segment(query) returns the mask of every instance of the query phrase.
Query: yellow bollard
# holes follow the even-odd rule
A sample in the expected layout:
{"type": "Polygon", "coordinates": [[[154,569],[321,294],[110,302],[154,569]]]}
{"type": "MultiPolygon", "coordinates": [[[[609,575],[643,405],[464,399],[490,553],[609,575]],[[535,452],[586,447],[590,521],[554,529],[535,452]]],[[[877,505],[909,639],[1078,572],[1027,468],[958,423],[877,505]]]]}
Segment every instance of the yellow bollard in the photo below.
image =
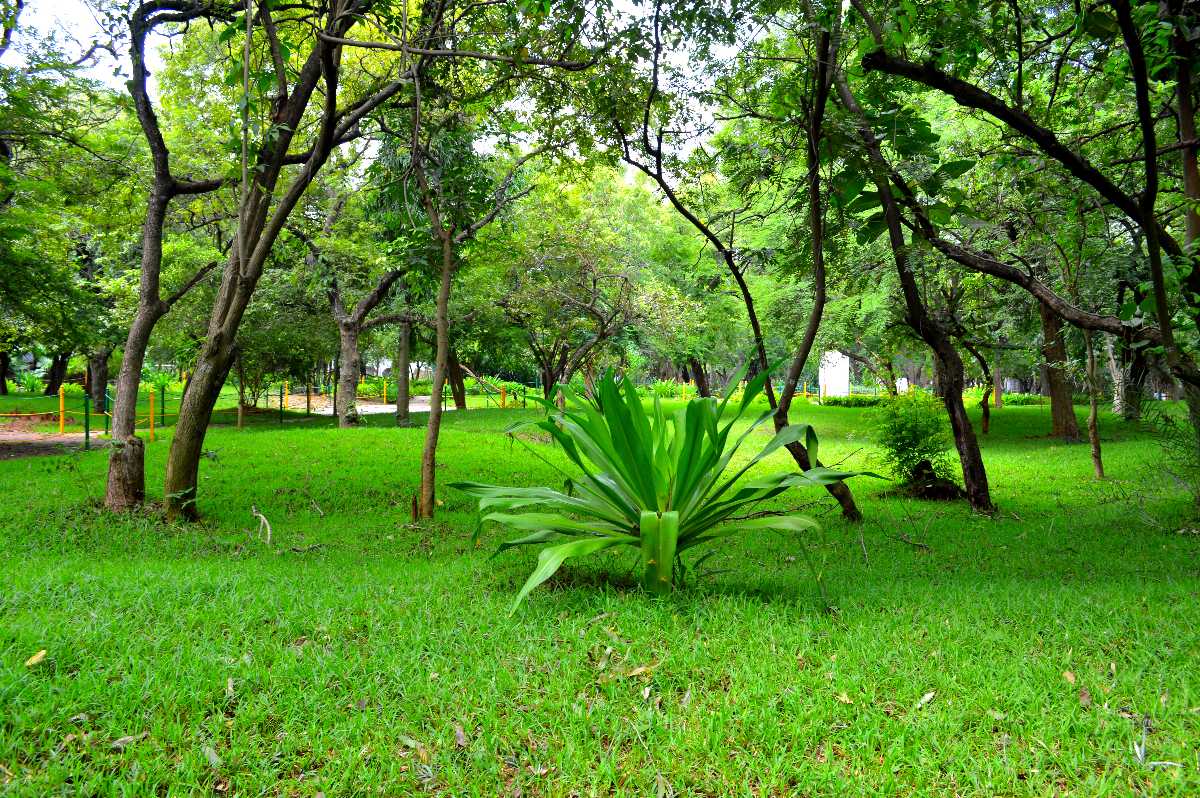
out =
{"type": "Polygon", "coordinates": [[[387,383],[386,378],[383,382],[383,394],[382,399],[384,404],[387,404],[388,399],[387,398],[387,383]]]}
{"type": "Polygon", "coordinates": [[[63,434],[65,430],[65,386],[60,385],[59,392],[59,434],[63,434]]]}
{"type": "Polygon", "coordinates": [[[284,406],[283,404],[284,409],[290,409],[290,388],[289,383],[285,380],[284,389],[284,406]]]}
{"type": "Polygon", "coordinates": [[[806,401],[808,398],[808,392],[807,383],[804,383],[803,392],[803,397],[806,401]]]}
{"type": "Polygon", "coordinates": [[[500,393],[500,408],[505,409],[506,405],[507,393],[506,386],[501,386],[500,393]]]}
{"type": "Polygon", "coordinates": [[[155,439],[154,430],[155,404],[155,395],[153,389],[149,395],[149,438],[152,443],[155,439]]]}

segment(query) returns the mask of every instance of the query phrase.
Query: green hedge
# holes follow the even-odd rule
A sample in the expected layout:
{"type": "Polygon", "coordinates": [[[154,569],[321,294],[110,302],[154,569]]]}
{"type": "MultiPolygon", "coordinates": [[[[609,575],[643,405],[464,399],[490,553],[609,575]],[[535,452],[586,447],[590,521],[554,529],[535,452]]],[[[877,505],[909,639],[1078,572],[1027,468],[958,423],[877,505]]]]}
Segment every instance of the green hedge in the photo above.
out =
{"type": "Polygon", "coordinates": [[[825,396],[821,403],[826,406],[858,408],[871,407],[877,406],[883,403],[887,398],[886,394],[882,395],[862,395],[840,396],[825,396]]]}

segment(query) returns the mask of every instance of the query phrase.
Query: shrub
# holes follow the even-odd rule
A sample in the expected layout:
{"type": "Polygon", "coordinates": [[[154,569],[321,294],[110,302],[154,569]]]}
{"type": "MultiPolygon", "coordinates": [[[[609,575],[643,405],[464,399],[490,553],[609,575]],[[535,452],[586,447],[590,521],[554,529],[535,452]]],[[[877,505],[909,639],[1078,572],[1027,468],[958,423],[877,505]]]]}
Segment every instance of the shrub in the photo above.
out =
{"type": "Polygon", "coordinates": [[[928,460],[939,475],[945,475],[950,465],[949,453],[953,446],[953,439],[947,415],[939,400],[928,394],[916,392],[891,398],[880,405],[877,411],[876,438],[884,450],[885,460],[896,476],[906,481],[911,481],[921,461],[928,460]]]}
{"type": "Polygon", "coordinates": [[[871,407],[875,407],[885,402],[889,398],[885,395],[851,395],[849,396],[826,396],[822,401],[823,405],[828,406],[858,408],[871,407]]]}
{"type": "Polygon", "coordinates": [[[1016,393],[1006,393],[1002,395],[1002,401],[1004,405],[1020,406],[1041,405],[1049,402],[1048,398],[1038,394],[1016,393]]]}
{"type": "Polygon", "coordinates": [[[41,394],[45,387],[44,381],[36,374],[30,371],[26,371],[17,376],[16,381],[24,392],[31,394],[41,394]]]}
{"type": "MultiPolygon", "coordinates": [[[[696,546],[725,539],[737,533],[767,530],[798,532],[817,528],[816,522],[804,516],[762,515],[749,518],[746,510],[795,486],[833,483],[856,474],[819,467],[803,473],[788,471],[744,481],[742,477],[761,459],[794,441],[805,440],[811,456],[817,460],[816,433],[807,425],[788,426],[775,435],[764,448],[729,477],[723,475],[742,442],[773,415],[769,409],[757,416],[746,431],[733,435],[733,429],[763,389],[765,374],[750,382],[739,403],[732,400],[732,384],[722,400],[697,398],[668,414],[657,397],[651,412],[644,407],[635,385],[608,373],[599,381],[594,403],[566,389],[566,408],[538,399],[549,412],[543,421],[514,424],[508,432],[533,425],[551,436],[582,473],[568,479],[569,492],[543,488],[493,486],[460,482],[452,486],[479,498],[480,524],[489,520],[525,534],[500,546],[500,551],[516,546],[551,543],[540,551],[538,564],[514,600],[514,610],[529,592],[553,575],[566,559],[625,545],[640,552],[642,585],[655,594],[668,593],[683,575],[682,553],[696,546]],[[540,504],[542,512],[524,511],[540,504]]],[[[802,546],[810,570],[820,585],[820,575],[802,546]]]]}
{"type": "Polygon", "coordinates": [[[678,396],[680,388],[678,383],[671,380],[656,380],[651,387],[652,394],[656,397],[661,398],[673,398],[678,396]]]}

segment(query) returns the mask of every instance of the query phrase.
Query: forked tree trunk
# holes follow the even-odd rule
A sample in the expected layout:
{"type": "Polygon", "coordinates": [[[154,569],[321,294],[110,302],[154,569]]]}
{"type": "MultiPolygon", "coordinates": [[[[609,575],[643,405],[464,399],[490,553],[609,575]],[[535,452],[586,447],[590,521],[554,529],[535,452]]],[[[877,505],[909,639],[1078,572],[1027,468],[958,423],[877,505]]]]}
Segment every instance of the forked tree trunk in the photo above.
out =
{"type": "Polygon", "coordinates": [[[1091,457],[1095,478],[1104,479],[1104,471],[1098,425],[1098,409],[1100,389],[1098,375],[1093,333],[1089,330],[1083,330],[1087,361],[1086,368],[1089,398],[1089,413],[1087,421],[1087,425],[1091,457]]]}
{"type": "Polygon", "coordinates": [[[435,359],[430,409],[421,463],[421,479],[418,511],[420,518],[433,518],[436,506],[436,456],[442,416],[441,396],[446,383],[449,354],[449,335],[448,306],[454,270],[454,257],[451,231],[442,230],[440,235],[442,247],[441,279],[436,304],[435,324],[436,336],[435,359]]]}
{"type": "Polygon", "coordinates": [[[359,326],[348,321],[339,322],[339,354],[340,370],[335,405],[339,428],[353,427],[362,422],[357,410],[357,391],[359,376],[359,342],[360,330],[359,326]]]}
{"type": "Polygon", "coordinates": [[[49,396],[56,395],[65,380],[70,354],[61,352],[55,354],[48,369],[45,382],[44,395],[49,396]]]}
{"type": "Polygon", "coordinates": [[[1038,303],[1043,329],[1043,354],[1045,362],[1046,389],[1050,399],[1052,426],[1051,435],[1066,442],[1078,442],[1081,436],[1074,410],[1071,384],[1067,378],[1065,367],[1067,355],[1062,335],[1061,319],[1045,302],[1038,303]]]}
{"type": "Polygon", "coordinates": [[[396,425],[403,427],[411,426],[410,411],[410,376],[409,372],[411,357],[412,325],[410,321],[405,320],[400,323],[399,328],[396,363],[393,369],[397,377],[396,416],[396,425]]]}

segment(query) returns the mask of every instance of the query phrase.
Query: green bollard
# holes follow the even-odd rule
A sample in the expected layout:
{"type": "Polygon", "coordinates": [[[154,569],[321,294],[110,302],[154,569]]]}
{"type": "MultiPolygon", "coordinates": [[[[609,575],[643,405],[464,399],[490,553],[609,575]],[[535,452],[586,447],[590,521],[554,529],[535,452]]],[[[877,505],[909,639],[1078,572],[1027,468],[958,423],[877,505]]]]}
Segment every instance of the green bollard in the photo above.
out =
{"type": "Polygon", "coordinates": [[[91,404],[90,397],[85,391],[84,398],[84,421],[85,433],[84,450],[86,451],[90,449],[90,406],[91,404]]]}
{"type": "Polygon", "coordinates": [[[165,384],[160,387],[160,426],[165,428],[165,384]]]}

